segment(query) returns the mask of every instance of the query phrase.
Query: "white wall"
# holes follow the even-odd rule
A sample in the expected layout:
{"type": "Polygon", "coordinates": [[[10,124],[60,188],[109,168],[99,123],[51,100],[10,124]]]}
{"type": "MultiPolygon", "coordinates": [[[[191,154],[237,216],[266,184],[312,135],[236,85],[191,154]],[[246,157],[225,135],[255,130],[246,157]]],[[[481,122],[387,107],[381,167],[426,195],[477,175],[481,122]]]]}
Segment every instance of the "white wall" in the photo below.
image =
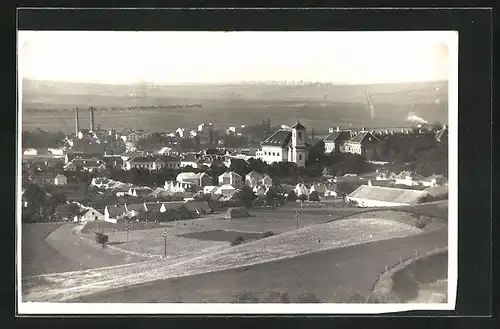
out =
{"type": "Polygon", "coordinates": [[[261,152],[261,156],[263,161],[269,164],[276,162],[283,162],[287,161],[288,155],[286,151],[286,149],[282,149],[281,147],[273,146],[263,146],[261,152]]]}
{"type": "Polygon", "coordinates": [[[346,201],[353,201],[357,202],[360,207],[384,207],[401,206],[410,205],[408,204],[398,203],[388,202],[376,200],[362,199],[358,198],[346,197],[346,201]]]}

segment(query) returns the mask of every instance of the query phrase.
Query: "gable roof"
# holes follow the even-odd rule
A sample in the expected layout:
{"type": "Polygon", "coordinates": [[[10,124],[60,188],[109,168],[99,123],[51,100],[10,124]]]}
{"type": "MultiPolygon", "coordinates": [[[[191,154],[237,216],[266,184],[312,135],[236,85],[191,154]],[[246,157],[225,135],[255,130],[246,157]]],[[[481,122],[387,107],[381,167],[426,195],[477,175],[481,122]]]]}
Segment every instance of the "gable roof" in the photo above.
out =
{"type": "Polygon", "coordinates": [[[145,211],[144,204],[142,203],[138,203],[140,204],[126,204],[126,207],[128,211],[133,211],[140,212],[145,211]]]}
{"type": "Polygon", "coordinates": [[[292,126],[292,129],[296,129],[305,130],[306,128],[299,122],[298,122],[292,126]]]}
{"type": "Polygon", "coordinates": [[[108,209],[109,216],[110,218],[114,218],[123,214],[126,213],[126,209],[124,205],[115,205],[113,206],[106,206],[107,211],[108,209]]]}
{"type": "Polygon", "coordinates": [[[197,160],[196,155],[197,154],[190,153],[189,154],[185,154],[183,159],[180,160],[183,162],[193,162],[197,160]]]}
{"type": "Polygon", "coordinates": [[[290,130],[280,129],[270,136],[265,139],[261,144],[263,146],[271,146],[286,147],[289,143],[291,141],[292,133],[290,130]]]}
{"type": "Polygon", "coordinates": [[[380,140],[368,131],[363,131],[361,132],[360,132],[349,141],[351,143],[361,143],[367,138],[371,138],[377,141],[380,140]]]}
{"type": "Polygon", "coordinates": [[[337,140],[342,141],[346,141],[351,139],[351,131],[347,130],[342,130],[340,131],[335,131],[333,132],[323,139],[323,141],[328,142],[336,142],[337,140]]]}
{"type": "Polygon", "coordinates": [[[353,198],[365,199],[404,204],[414,204],[418,203],[419,199],[424,196],[430,194],[426,191],[422,191],[406,189],[402,189],[387,187],[375,186],[361,185],[360,187],[351,193],[348,197],[353,198]]]}
{"type": "Polygon", "coordinates": [[[153,202],[151,203],[146,203],[146,207],[148,212],[160,211],[160,209],[163,204],[164,203],[158,202],[153,202]]]}

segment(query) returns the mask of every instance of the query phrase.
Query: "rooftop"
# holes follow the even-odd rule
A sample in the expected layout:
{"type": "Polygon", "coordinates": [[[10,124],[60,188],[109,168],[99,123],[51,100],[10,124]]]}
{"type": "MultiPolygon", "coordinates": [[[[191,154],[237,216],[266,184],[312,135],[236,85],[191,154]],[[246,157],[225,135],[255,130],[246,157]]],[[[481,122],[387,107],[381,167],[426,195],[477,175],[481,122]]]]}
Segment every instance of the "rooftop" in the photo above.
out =
{"type": "Polygon", "coordinates": [[[292,135],[292,132],[288,130],[280,129],[270,136],[265,139],[261,144],[263,146],[271,146],[286,147],[289,143],[291,139],[292,135]]]}
{"type": "Polygon", "coordinates": [[[407,204],[413,204],[418,203],[419,199],[429,193],[426,191],[422,191],[406,189],[401,189],[388,187],[374,186],[363,185],[354,191],[349,195],[350,198],[354,198],[374,200],[396,203],[407,204]]]}

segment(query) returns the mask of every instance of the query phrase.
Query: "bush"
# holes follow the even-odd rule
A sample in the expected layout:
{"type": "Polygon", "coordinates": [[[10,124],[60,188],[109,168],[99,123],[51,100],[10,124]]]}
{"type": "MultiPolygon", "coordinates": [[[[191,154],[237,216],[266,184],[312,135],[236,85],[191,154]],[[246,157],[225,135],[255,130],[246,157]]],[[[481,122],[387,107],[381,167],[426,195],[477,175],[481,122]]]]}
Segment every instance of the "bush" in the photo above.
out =
{"type": "Polygon", "coordinates": [[[277,291],[273,291],[264,295],[259,301],[265,303],[290,303],[290,298],[287,292],[283,293],[277,291]]]}
{"type": "Polygon", "coordinates": [[[96,242],[103,245],[103,246],[108,242],[109,238],[109,236],[101,232],[95,232],[95,238],[96,242]]]}
{"type": "Polygon", "coordinates": [[[320,201],[319,194],[315,191],[314,191],[310,193],[309,197],[309,201],[320,201]]]}
{"type": "Polygon", "coordinates": [[[236,246],[242,244],[244,242],[244,238],[240,235],[239,235],[231,242],[231,246],[236,246]]]}
{"type": "Polygon", "coordinates": [[[306,195],[304,194],[300,194],[302,195],[299,195],[297,199],[301,201],[306,201],[308,199],[306,195]]]}
{"type": "Polygon", "coordinates": [[[268,232],[264,232],[261,237],[261,238],[265,238],[270,237],[275,235],[274,232],[270,231],[266,231],[268,232]]]}

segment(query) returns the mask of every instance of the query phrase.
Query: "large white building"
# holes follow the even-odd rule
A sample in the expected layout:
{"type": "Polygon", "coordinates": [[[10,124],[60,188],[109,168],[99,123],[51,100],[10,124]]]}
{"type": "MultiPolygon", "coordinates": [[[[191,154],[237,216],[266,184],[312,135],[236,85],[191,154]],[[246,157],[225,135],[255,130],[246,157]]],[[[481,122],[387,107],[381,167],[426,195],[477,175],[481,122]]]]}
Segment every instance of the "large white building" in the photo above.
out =
{"type": "Polygon", "coordinates": [[[299,122],[298,122],[289,129],[286,128],[280,129],[264,140],[261,144],[261,150],[257,152],[256,157],[269,164],[277,162],[292,162],[296,163],[297,167],[305,167],[308,155],[308,146],[306,143],[306,128],[299,122]]]}

